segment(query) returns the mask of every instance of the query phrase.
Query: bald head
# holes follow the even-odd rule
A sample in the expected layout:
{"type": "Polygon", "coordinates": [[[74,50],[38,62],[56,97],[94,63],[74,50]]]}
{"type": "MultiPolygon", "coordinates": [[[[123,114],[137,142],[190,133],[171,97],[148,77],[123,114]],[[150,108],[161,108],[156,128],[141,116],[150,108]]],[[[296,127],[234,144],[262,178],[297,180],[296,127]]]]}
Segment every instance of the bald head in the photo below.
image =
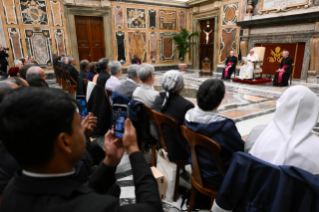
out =
{"type": "Polygon", "coordinates": [[[27,71],[26,78],[27,80],[32,77],[35,76],[37,76],[43,79],[44,81],[46,78],[46,77],[45,73],[43,69],[37,66],[34,66],[30,68],[27,71]]]}

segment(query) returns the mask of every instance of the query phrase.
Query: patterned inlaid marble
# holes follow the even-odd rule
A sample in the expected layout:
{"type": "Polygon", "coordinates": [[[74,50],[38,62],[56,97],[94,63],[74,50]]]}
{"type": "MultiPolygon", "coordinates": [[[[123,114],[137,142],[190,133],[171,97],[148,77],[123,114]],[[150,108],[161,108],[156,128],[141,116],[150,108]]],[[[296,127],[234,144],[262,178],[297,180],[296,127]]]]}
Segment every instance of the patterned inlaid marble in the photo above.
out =
{"type": "Polygon", "coordinates": [[[55,1],[50,1],[51,10],[52,16],[53,25],[56,26],[63,26],[61,6],[61,2],[55,1]]]}
{"type": "Polygon", "coordinates": [[[58,55],[67,55],[66,50],[65,39],[64,35],[64,31],[59,29],[58,30],[54,30],[55,39],[56,43],[56,47],[58,55]]]}
{"type": "Polygon", "coordinates": [[[21,41],[20,32],[19,28],[8,28],[8,32],[11,48],[11,49],[14,59],[18,59],[22,57],[23,56],[22,45],[21,41]]]}
{"type": "Polygon", "coordinates": [[[113,9],[114,26],[116,28],[122,28],[123,30],[124,26],[124,8],[120,6],[114,6],[113,9]]]}
{"type": "Polygon", "coordinates": [[[5,17],[7,25],[8,24],[18,24],[16,12],[15,1],[13,0],[2,0],[2,4],[4,9],[4,11],[6,15],[5,17]]]}

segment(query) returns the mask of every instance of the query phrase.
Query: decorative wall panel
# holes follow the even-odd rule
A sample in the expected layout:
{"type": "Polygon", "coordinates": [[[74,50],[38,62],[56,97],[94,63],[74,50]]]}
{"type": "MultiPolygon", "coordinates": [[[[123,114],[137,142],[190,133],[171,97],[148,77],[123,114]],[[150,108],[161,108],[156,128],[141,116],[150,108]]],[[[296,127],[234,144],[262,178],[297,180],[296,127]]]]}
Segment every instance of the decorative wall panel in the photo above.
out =
{"type": "Polygon", "coordinates": [[[39,1],[29,0],[20,0],[20,8],[22,21],[24,25],[49,25],[49,23],[47,13],[46,1],[38,0],[39,1]]]}
{"type": "MultiPolygon", "coordinates": [[[[191,33],[193,31],[192,27],[193,27],[192,23],[193,15],[193,14],[194,13],[190,12],[188,14],[188,29],[191,33]]],[[[190,9],[189,11],[191,11],[190,9]]]]}
{"type": "Polygon", "coordinates": [[[123,30],[124,26],[124,8],[120,6],[114,6],[113,9],[114,26],[116,28],[122,28],[123,30]]]}
{"type": "Polygon", "coordinates": [[[163,11],[159,11],[159,17],[160,29],[169,30],[176,30],[176,11],[165,11],[161,10],[163,11]]]}
{"type": "Polygon", "coordinates": [[[130,61],[132,61],[134,54],[138,54],[138,58],[140,58],[142,62],[146,62],[147,60],[147,43],[146,32],[141,32],[137,31],[135,32],[128,32],[129,46],[129,51],[130,61]]]}
{"type": "Polygon", "coordinates": [[[129,8],[127,8],[127,27],[130,28],[146,28],[146,20],[145,9],[129,8]]]}
{"type": "Polygon", "coordinates": [[[54,29],[54,34],[56,46],[57,54],[60,55],[67,55],[65,42],[65,38],[64,31],[59,29],[55,30],[54,29]]]}
{"type": "Polygon", "coordinates": [[[163,62],[169,62],[177,60],[174,52],[174,44],[171,40],[171,33],[160,33],[160,61],[163,62]]]}
{"type": "Polygon", "coordinates": [[[20,35],[20,31],[19,28],[8,28],[8,33],[10,42],[11,50],[13,55],[13,59],[15,60],[23,57],[23,52],[21,39],[20,35]]]}
{"type": "Polygon", "coordinates": [[[179,19],[178,21],[179,25],[178,29],[185,28],[186,30],[186,18],[187,20],[186,13],[183,11],[181,11],[177,14],[179,15],[179,19]]]}
{"type": "Polygon", "coordinates": [[[50,1],[51,10],[52,16],[52,20],[53,26],[63,26],[63,22],[61,12],[61,3],[57,1],[50,1]]]}
{"type": "Polygon", "coordinates": [[[154,29],[158,28],[155,26],[157,25],[156,22],[156,15],[157,11],[153,9],[150,9],[149,12],[149,27],[150,29],[154,29]]]}
{"type": "Polygon", "coordinates": [[[222,19],[222,24],[223,26],[232,25],[236,24],[236,23],[238,19],[238,2],[234,2],[236,3],[232,3],[224,5],[223,4],[222,19]]]}
{"type": "Polygon", "coordinates": [[[16,12],[15,4],[14,0],[2,0],[3,8],[4,8],[4,12],[6,20],[6,23],[9,24],[18,24],[16,12]]]}
{"type": "Polygon", "coordinates": [[[121,62],[123,64],[127,63],[126,62],[126,58],[125,54],[126,56],[125,47],[125,32],[119,31],[115,32],[116,34],[116,41],[117,49],[116,47],[117,53],[117,60],[121,62]]]}
{"type": "Polygon", "coordinates": [[[150,32],[149,48],[150,56],[150,60],[152,63],[156,63],[157,61],[157,50],[158,52],[157,43],[157,33],[155,32],[150,32]]]}
{"type": "Polygon", "coordinates": [[[221,30],[221,34],[220,53],[220,58],[219,62],[223,63],[226,59],[229,54],[230,51],[236,51],[237,33],[237,28],[225,28],[221,30]]]}
{"type": "Polygon", "coordinates": [[[37,63],[41,66],[52,66],[51,60],[52,56],[52,45],[50,35],[50,31],[47,29],[43,29],[39,31],[38,30],[36,31],[32,29],[25,29],[25,35],[27,42],[28,53],[30,51],[31,55],[33,55],[35,59],[36,63],[37,63]]]}

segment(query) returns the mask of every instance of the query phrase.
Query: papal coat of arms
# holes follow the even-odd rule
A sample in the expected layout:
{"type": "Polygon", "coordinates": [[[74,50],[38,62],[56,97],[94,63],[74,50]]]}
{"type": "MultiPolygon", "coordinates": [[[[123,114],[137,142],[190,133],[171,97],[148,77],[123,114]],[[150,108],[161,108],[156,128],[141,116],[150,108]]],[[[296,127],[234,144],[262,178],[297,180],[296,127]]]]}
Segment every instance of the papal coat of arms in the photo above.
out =
{"type": "Polygon", "coordinates": [[[282,52],[280,47],[277,47],[276,46],[275,51],[271,50],[270,55],[273,57],[268,57],[268,59],[270,63],[278,62],[280,63],[283,57],[282,55],[285,50],[282,50],[282,52]]]}
{"type": "Polygon", "coordinates": [[[45,1],[27,0],[21,0],[20,3],[22,19],[23,19],[23,24],[28,25],[32,24],[33,25],[48,25],[47,11],[45,1]]]}

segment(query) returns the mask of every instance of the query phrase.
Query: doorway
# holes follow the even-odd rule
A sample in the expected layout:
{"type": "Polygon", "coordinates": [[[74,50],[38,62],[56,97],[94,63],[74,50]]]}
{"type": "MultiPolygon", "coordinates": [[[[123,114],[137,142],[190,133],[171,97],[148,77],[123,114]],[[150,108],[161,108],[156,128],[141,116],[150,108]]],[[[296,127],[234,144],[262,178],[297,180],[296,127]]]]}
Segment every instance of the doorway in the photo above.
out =
{"type": "Polygon", "coordinates": [[[214,19],[210,19],[208,20],[204,20],[200,21],[200,53],[199,51],[200,59],[200,71],[202,68],[202,61],[205,57],[206,59],[206,34],[202,31],[207,29],[207,24],[209,20],[210,28],[212,31],[209,35],[209,43],[208,58],[212,61],[211,64],[211,70],[213,70],[214,52],[214,37],[215,21],[214,19]]]}
{"type": "Polygon", "coordinates": [[[97,61],[105,56],[104,30],[103,27],[103,17],[75,16],[75,23],[77,39],[79,58],[80,61],[84,59],[91,61],[97,61]]]}

